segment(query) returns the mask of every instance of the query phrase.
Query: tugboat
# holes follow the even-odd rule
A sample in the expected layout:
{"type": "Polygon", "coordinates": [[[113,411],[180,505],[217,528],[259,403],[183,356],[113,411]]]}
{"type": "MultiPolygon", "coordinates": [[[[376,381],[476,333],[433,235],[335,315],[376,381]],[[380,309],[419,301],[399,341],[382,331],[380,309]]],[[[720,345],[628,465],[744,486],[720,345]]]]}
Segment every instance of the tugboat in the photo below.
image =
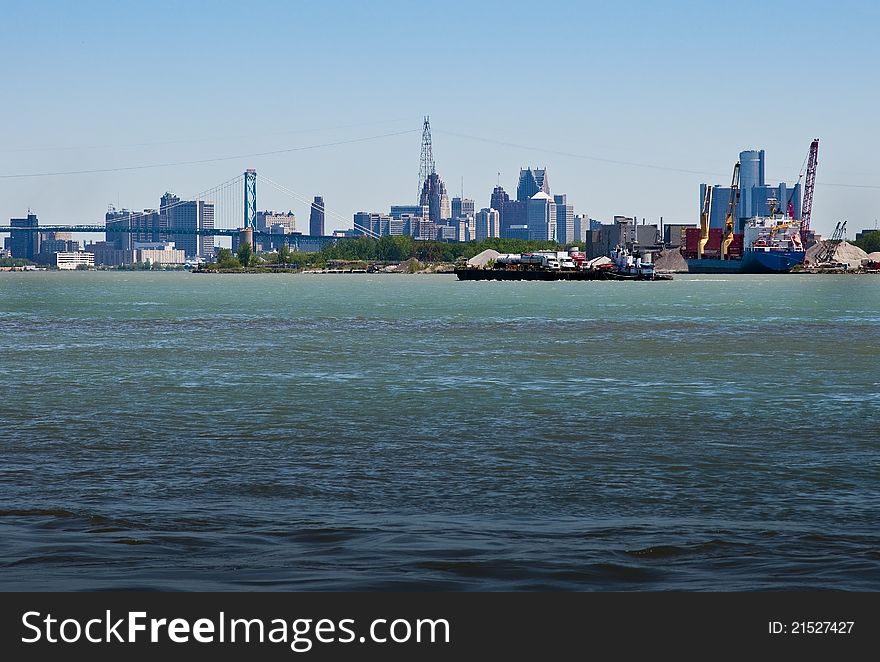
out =
{"type": "Polygon", "coordinates": [[[611,253],[611,258],[616,279],[625,280],[672,280],[672,276],[656,274],[652,258],[649,252],[642,253],[637,250],[633,253],[618,245],[611,253]]]}

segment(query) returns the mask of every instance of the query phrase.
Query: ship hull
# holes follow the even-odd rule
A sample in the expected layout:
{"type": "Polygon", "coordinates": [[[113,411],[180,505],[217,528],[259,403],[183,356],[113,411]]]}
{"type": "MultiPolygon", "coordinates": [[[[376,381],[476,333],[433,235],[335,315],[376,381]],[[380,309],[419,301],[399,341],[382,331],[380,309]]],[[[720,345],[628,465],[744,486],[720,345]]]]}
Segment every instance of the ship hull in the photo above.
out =
{"type": "Polygon", "coordinates": [[[742,259],[734,260],[706,259],[687,259],[689,273],[702,274],[759,273],[788,273],[796,266],[803,263],[805,253],[801,251],[777,250],[765,252],[749,250],[745,254],[742,259]]]}

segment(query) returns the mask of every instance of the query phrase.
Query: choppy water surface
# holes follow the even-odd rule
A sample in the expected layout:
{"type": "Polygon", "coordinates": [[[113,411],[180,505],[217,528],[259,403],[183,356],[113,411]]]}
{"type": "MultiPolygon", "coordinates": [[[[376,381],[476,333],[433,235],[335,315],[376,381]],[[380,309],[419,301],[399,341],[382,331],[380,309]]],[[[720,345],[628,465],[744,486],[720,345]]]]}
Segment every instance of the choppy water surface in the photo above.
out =
{"type": "Polygon", "coordinates": [[[678,276],[672,283],[460,283],[450,276],[311,275],[224,276],[136,273],[0,273],[0,589],[364,589],[787,590],[810,589],[880,590],[880,278],[840,276],[678,276]]]}

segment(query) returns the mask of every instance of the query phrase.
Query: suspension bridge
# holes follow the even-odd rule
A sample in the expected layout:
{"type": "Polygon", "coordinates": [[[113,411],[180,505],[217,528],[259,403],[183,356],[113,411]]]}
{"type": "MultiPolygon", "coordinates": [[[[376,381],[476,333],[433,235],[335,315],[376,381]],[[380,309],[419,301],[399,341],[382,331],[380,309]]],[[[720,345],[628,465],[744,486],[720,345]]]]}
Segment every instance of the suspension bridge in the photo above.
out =
{"type": "MultiPolygon", "coordinates": [[[[0,233],[45,233],[54,232],[95,234],[130,235],[133,240],[163,240],[174,241],[175,237],[233,237],[243,241],[254,242],[258,239],[267,239],[270,246],[277,247],[284,244],[295,251],[305,247],[313,249],[335,241],[332,236],[314,236],[295,231],[281,232],[258,224],[257,189],[257,171],[248,169],[241,174],[195,195],[182,198],[168,194],[163,197],[159,209],[149,209],[142,211],[112,210],[103,223],[90,222],[67,224],[18,225],[0,226],[0,233]],[[202,203],[199,214],[183,213],[185,206],[202,203]]],[[[312,208],[313,204],[307,197],[261,174],[259,180],[261,188],[268,186],[271,190],[312,208]]],[[[323,206],[324,215],[347,225],[352,221],[323,206]]],[[[355,223],[355,229],[364,236],[379,238],[373,230],[355,223]]]]}

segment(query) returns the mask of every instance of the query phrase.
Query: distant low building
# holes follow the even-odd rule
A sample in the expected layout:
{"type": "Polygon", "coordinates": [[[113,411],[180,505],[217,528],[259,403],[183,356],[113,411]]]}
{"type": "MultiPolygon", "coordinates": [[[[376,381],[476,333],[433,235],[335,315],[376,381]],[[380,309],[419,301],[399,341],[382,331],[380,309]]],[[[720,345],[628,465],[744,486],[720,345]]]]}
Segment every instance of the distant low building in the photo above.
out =
{"type": "Polygon", "coordinates": [[[81,266],[91,267],[95,267],[95,257],[93,253],[81,251],[75,252],[61,252],[55,253],[55,264],[59,270],[74,270],[81,266]]]}
{"type": "Polygon", "coordinates": [[[138,262],[173,266],[182,265],[186,262],[187,256],[184,250],[175,248],[174,242],[161,242],[159,243],[136,243],[134,248],[138,262]]]}

